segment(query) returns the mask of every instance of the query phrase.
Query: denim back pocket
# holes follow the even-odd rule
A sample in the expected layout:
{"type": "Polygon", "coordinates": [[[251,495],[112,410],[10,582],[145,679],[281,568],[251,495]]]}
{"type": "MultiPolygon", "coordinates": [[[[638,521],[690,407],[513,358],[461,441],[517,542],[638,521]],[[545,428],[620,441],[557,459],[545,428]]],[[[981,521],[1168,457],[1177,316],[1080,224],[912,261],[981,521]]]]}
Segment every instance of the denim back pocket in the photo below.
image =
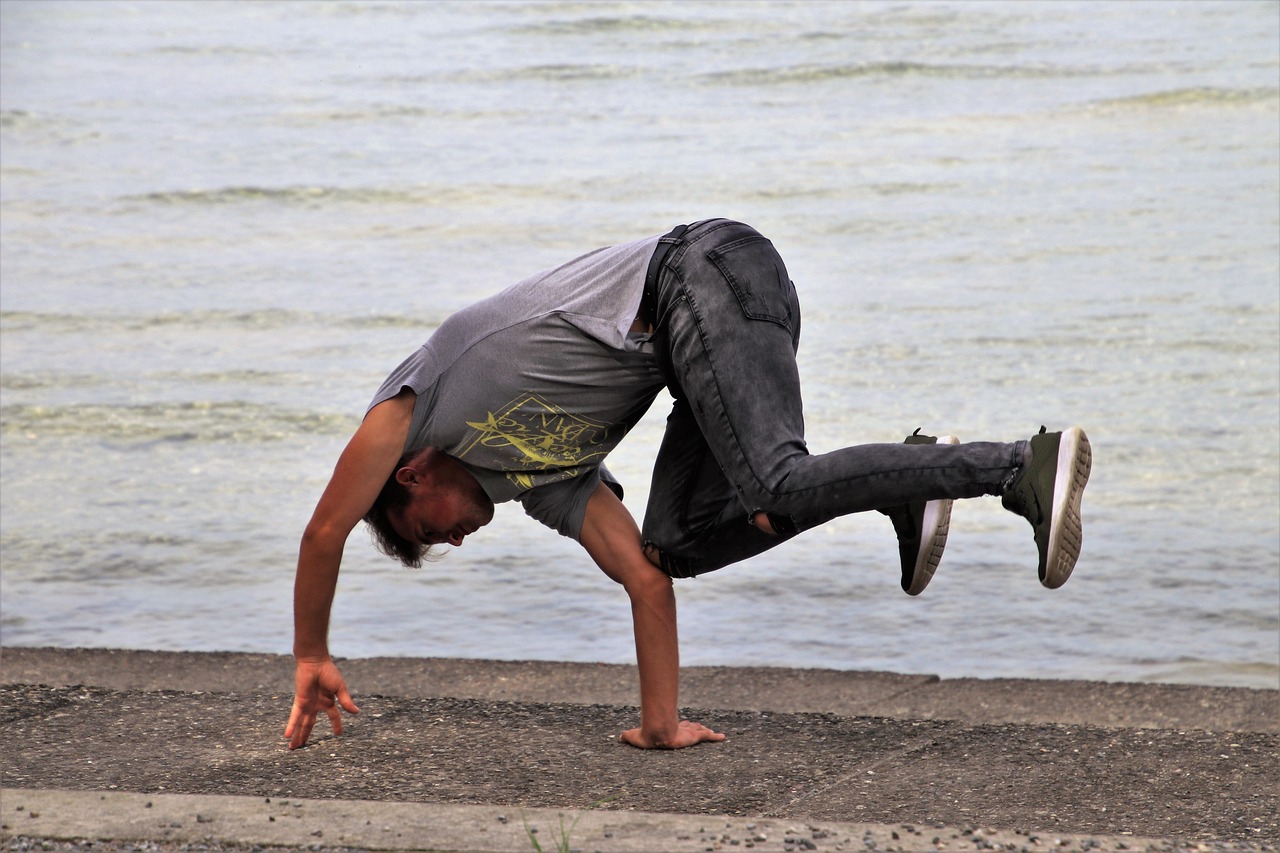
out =
{"type": "Polygon", "coordinates": [[[707,257],[719,270],[736,297],[745,316],[751,319],[773,322],[792,331],[793,288],[782,260],[769,240],[762,236],[754,235],[708,250],[707,257]]]}

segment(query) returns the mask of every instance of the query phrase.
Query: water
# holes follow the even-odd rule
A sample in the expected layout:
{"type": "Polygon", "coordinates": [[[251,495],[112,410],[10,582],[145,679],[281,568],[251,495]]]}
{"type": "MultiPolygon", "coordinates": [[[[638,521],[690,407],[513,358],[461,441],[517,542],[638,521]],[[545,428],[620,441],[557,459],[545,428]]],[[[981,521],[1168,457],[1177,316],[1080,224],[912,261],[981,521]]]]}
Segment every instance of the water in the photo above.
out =
{"type": "MultiPolygon", "coordinates": [[[[1280,6],[1271,2],[1201,3],[24,3],[0,3],[0,323],[2,528],[0,634],[3,644],[288,652],[295,544],[336,457],[382,377],[454,309],[579,252],[716,214],[748,220],[774,239],[799,285],[806,313],[800,358],[812,446],[899,439],[916,426],[969,438],[1023,439],[1040,425],[1083,424],[1095,443],[1095,474],[1086,499],[1086,549],[1071,583],[1052,594],[1037,586],[1029,529],[990,499],[957,505],[947,559],[921,599],[900,594],[892,529],[878,514],[842,519],[753,561],[679,586],[684,661],[963,674],[1278,686],[1280,658],[1280,6]]],[[[626,662],[633,656],[625,596],[572,544],[503,505],[494,524],[421,573],[377,557],[358,530],[348,547],[331,636],[335,654],[468,656],[626,662]]],[[[639,513],[665,410],[661,400],[610,461],[639,513]]]]}

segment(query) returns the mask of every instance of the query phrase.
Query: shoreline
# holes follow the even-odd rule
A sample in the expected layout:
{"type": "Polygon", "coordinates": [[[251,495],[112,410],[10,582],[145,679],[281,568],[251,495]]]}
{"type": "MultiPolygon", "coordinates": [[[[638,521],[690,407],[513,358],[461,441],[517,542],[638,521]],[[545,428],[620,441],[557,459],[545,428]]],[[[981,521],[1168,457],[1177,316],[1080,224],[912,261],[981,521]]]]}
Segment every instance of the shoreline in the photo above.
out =
{"type": "Polygon", "coordinates": [[[1280,690],[1065,681],[945,679],[924,675],[751,667],[688,667],[682,681],[682,700],[697,718],[728,733],[728,741],[672,753],[648,753],[621,746],[615,736],[636,719],[634,667],[625,665],[398,658],[340,661],[361,712],[338,739],[321,732],[307,748],[290,753],[280,739],[292,694],[292,658],[278,655],[0,647],[0,688],[6,697],[0,744],[5,755],[0,834],[11,848],[98,836],[103,844],[148,843],[175,850],[194,844],[373,849],[532,850],[520,815],[539,823],[544,843],[552,841],[559,815],[579,819],[572,846],[604,853],[751,848],[755,851],[886,849],[1166,850],[1197,849],[1275,850],[1280,843],[1280,690]]]}

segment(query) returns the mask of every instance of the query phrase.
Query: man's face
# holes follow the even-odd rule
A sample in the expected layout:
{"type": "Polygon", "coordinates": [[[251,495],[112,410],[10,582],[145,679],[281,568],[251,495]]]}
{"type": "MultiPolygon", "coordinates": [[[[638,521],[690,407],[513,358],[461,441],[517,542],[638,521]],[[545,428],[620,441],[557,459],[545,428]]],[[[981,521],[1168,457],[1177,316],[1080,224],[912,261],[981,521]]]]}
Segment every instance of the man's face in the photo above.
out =
{"type": "Polygon", "coordinates": [[[401,537],[429,546],[442,544],[461,545],[464,538],[491,521],[494,513],[493,505],[482,493],[446,485],[432,488],[420,487],[413,490],[410,502],[402,511],[388,515],[393,527],[401,537]]]}

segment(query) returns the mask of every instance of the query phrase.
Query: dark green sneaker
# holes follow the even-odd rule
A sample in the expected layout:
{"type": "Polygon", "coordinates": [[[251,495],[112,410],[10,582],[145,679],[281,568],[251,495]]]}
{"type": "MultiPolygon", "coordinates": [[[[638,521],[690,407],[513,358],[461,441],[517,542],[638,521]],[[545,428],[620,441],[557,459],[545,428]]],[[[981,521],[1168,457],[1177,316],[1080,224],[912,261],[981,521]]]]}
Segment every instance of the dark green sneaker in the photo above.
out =
{"type": "Polygon", "coordinates": [[[1043,426],[1040,432],[1030,440],[1031,456],[1002,499],[1003,507],[1028,519],[1032,525],[1039,554],[1039,579],[1046,588],[1059,588],[1070,577],[1079,555],[1082,542],[1081,498],[1091,471],[1091,447],[1083,429],[1073,427],[1063,432],[1046,433],[1043,426]]]}
{"type": "MultiPolygon", "coordinates": [[[[918,595],[925,589],[938,567],[946,544],[953,500],[945,500],[920,501],[880,510],[891,519],[898,538],[902,573],[901,588],[909,595],[918,595]]],[[[953,436],[936,437],[920,435],[918,429],[904,441],[908,444],[959,444],[959,439],[953,436]]]]}

